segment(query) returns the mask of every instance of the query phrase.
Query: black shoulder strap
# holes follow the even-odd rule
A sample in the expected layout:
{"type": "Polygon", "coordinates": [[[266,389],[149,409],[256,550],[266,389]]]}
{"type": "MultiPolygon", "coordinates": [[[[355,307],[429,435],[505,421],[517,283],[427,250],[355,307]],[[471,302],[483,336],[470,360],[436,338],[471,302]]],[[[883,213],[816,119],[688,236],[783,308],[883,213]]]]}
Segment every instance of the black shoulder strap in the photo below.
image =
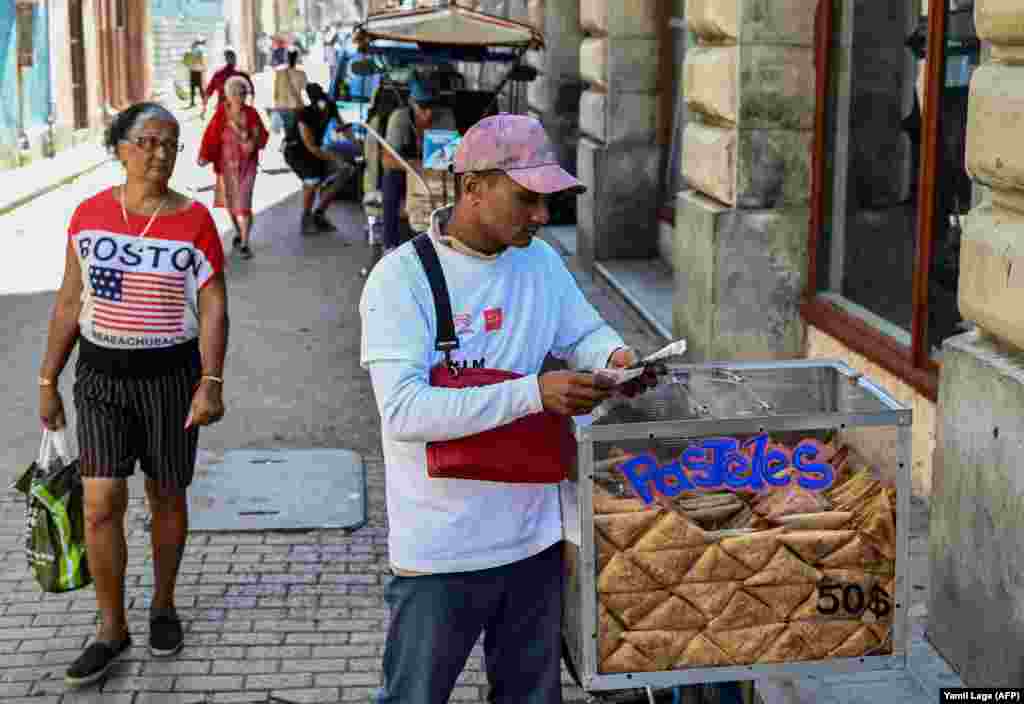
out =
{"type": "Polygon", "coordinates": [[[441,265],[434,246],[428,233],[424,233],[415,237],[412,241],[428,279],[434,300],[437,323],[437,334],[435,350],[444,352],[447,364],[452,367],[451,351],[459,347],[459,342],[455,332],[454,324],[449,294],[441,265]]]}

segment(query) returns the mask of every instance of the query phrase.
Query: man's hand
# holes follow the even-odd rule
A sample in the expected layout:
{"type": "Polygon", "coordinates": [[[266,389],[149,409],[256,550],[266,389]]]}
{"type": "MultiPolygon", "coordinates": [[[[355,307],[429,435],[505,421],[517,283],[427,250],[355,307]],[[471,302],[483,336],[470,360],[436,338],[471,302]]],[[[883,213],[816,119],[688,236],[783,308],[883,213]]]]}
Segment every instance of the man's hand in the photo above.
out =
{"type": "Polygon", "coordinates": [[[612,394],[610,389],[597,387],[593,374],[566,371],[556,371],[543,374],[539,377],[539,383],[543,405],[545,410],[567,416],[586,415],[612,394]]]}
{"type": "Polygon", "coordinates": [[[40,396],[39,411],[40,419],[45,427],[49,430],[53,431],[58,430],[66,426],[65,414],[61,396],[55,385],[40,386],[40,396]]]}
{"type": "MultiPolygon", "coordinates": [[[[631,398],[656,386],[658,382],[657,375],[653,368],[647,368],[641,376],[626,383],[616,390],[620,393],[631,398]]],[[[632,348],[624,347],[615,350],[609,358],[608,363],[609,368],[627,368],[639,362],[639,357],[632,348]]]]}
{"type": "Polygon", "coordinates": [[[192,402],[190,411],[185,423],[186,430],[194,426],[199,427],[210,425],[218,421],[223,417],[225,410],[222,398],[221,387],[219,383],[203,380],[195,391],[192,402]]]}
{"type": "Polygon", "coordinates": [[[607,365],[610,368],[626,368],[638,362],[639,359],[634,350],[628,347],[622,347],[615,350],[609,357],[607,365]]]}

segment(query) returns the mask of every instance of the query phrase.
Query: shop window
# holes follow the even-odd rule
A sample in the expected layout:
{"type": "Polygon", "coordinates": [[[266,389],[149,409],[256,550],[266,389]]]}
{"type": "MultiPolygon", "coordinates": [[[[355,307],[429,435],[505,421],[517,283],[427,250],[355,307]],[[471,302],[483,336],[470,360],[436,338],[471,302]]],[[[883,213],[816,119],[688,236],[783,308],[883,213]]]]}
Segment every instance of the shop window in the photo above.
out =
{"type": "Polygon", "coordinates": [[[834,0],[820,5],[818,21],[818,117],[816,122],[814,212],[811,225],[809,283],[804,318],[858,352],[888,368],[930,397],[935,396],[942,341],[966,329],[957,309],[960,220],[972,206],[972,184],[966,172],[964,151],[969,78],[980,59],[971,8],[962,0],[834,0]]]}

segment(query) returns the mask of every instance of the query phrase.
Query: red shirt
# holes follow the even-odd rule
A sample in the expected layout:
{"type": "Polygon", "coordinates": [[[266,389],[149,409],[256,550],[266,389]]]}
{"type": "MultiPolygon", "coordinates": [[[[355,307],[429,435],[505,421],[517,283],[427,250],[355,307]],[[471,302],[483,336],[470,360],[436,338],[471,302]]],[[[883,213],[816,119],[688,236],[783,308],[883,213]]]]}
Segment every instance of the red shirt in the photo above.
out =
{"type": "Polygon", "coordinates": [[[249,84],[251,92],[255,93],[255,88],[251,78],[247,73],[239,71],[235,67],[226,65],[214,73],[204,93],[208,96],[217,93],[219,102],[225,100],[224,89],[227,80],[236,75],[241,76],[246,79],[249,84]]]}

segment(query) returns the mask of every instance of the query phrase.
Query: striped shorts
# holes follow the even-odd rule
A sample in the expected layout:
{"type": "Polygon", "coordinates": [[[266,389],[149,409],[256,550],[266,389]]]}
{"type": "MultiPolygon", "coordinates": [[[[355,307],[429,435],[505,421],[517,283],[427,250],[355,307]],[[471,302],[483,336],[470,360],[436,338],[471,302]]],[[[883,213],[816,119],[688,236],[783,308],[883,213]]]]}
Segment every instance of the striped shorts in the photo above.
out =
{"type": "Polygon", "coordinates": [[[79,360],[73,389],[77,420],[77,434],[81,475],[88,478],[125,478],[132,475],[137,461],[143,473],[163,487],[180,490],[188,487],[193,477],[198,441],[198,427],[184,429],[194,392],[200,380],[201,370],[198,364],[179,366],[159,375],[146,377],[115,376],[99,370],[79,360]]]}

